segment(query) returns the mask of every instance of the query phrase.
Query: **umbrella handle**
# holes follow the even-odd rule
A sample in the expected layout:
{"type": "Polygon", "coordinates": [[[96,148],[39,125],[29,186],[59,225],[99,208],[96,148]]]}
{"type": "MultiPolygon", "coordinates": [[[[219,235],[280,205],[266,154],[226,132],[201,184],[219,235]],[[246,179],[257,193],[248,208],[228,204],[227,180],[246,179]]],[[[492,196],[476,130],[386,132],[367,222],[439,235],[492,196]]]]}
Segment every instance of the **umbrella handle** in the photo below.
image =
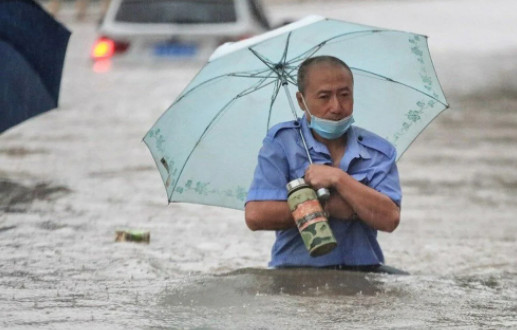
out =
{"type": "Polygon", "coordinates": [[[325,188],[321,188],[316,191],[316,195],[317,194],[319,200],[322,202],[326,202],[330,197],[330,193],[329,189],[325,188]]]}

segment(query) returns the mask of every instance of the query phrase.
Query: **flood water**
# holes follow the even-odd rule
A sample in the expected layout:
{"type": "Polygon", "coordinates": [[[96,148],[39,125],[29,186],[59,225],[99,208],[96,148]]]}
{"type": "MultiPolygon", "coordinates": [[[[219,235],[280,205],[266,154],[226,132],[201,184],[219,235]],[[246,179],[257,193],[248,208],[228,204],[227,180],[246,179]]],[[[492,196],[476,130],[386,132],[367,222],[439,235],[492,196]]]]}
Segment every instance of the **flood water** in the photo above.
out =
{"type": "Polygon", "coordinates": [[[61,91],[60,108],[15,127],[0,136],[0,327],[8,329],[181,329],[273,329],[322,328],[328,329],[517,328],[517,202],[517,96],[513,47],[507,52],[497,52],[497,62],[483,62],[489,55],[457,59],[457,67],[449,62],[457,55],[439,48],[435,62],[451,106],[425,130],[398,163],[404,195],[401,224],[395,232],[378,234],[388,264],[410,272],[405,276],[309,269],[267,270],[273,232],[249,232],[240,211],[186,204],[167,204],[163,183],[141,138],[202,66],[198,62],[115,65],[104,72],[96,72],[88,58],[89,48],[95,37],[95,26],[92,21],[77,22],[69,20],[66,25],[73,30],[61,91]],[[151,231],[150,244],[114,242],[117,229],[141,229],[151,231]],[[467,63],[499,70],[501,82],[493,74],[472,80],[467,63]],[[469,83],[483,88],[465,90],[469,83]]]}

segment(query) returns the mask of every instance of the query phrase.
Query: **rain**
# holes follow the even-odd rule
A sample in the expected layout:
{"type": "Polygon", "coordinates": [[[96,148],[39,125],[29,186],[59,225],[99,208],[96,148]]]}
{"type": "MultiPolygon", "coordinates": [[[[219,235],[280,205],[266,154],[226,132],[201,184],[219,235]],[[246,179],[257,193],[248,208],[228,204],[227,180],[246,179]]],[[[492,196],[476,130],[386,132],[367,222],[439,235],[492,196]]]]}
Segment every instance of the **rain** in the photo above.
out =
{"type": "Polygon", "coordinates": [[[62,1],[58,11],[49,1],[41,1],[44,7],[55,12],[55,18],[72,32],[65,59],[58,107],[14,126],[0,135],[0,327],[8,329],[129,329],[269,329],[322,328],[335,329],[462,328],[517,328],[517,230],[515,197],[517,193],[517,40],[511,32],[517,30],[517,4],[510,0],[335,1],[263,0],[264,9],[273,25],[315,14],[362,24],[426,34],[434,65],[450,106],[423,131],[398,162],[403,194],[401,224],[393,233],[378,233],[387,264],[411,273],[405,276],[308,269],[270,271],[267,267],[275,233],[263,231],[253,232],[246,227],[243,211],[185,203],[169,203],[158,170],[142,139],[153,124],[174,101],[205,63],[206,58],[152,59],[141,57],[93,62],[89,55],[97,36],[104,1],[91,1],[85,13],[72,1],[62,1]],[[150,233],[148,242],[115,242],[116,231],[138,230],[150,233]]]}

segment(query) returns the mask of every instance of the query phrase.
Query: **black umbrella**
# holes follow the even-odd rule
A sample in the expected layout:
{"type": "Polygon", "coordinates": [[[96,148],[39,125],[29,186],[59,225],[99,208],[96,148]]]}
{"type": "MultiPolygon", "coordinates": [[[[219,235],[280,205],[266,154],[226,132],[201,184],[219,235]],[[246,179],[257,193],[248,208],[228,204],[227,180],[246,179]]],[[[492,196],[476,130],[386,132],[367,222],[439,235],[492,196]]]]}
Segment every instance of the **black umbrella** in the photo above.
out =
{"type": "Polygon", "coordinates": [[[49,110],[57,107],[64,59],[70,33],[65,27],[53,19],[48,13],[32,0],[0,0],[0,7],[0,133],[13,126],[27,119],[49,110]]]}

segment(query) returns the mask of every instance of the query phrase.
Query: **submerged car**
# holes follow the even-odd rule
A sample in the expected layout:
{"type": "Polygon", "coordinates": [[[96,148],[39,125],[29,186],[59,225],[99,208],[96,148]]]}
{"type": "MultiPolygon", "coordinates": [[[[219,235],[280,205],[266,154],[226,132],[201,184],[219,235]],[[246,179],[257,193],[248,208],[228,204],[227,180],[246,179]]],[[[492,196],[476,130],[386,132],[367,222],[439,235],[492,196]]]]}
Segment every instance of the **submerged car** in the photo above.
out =
{"type": "Polygon", "coordinates": [[[97,60],[115,57],[190,58],[207,58],[214,49],[220,44],[231,41],[237,41],[269,30],[270,26],[262,6],[259,0],[112,0],[99,29],[99,37],[92,48],[91,55],[92,59],[97,60]]]}

